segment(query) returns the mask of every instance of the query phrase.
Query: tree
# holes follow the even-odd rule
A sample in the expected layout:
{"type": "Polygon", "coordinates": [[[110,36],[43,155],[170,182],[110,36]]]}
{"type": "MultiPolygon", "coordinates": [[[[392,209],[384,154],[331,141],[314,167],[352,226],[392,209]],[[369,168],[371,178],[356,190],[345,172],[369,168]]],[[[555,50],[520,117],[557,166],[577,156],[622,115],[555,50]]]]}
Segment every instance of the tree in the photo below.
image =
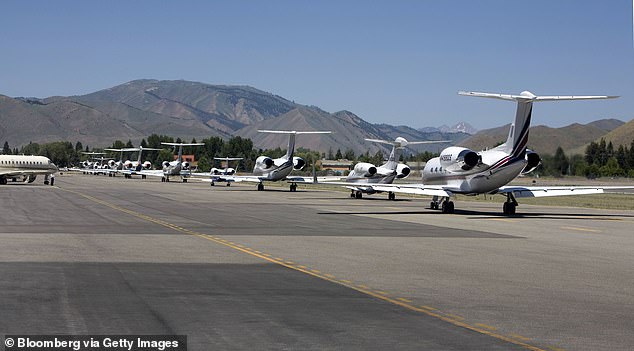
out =
{"type": "Polygon", "coordinates": [[[75,145],[75,150],[78,154],[79,153],[83,150],[83,146],[81,142],[79,140],[75,145]]]}
{"type": "Polygon", "coordinates": [[[347,149],[343,156],[344,159],[350,160],[354,160],[355,158],[355,154],[353,150],[351,149],[347,149]]]}
{"type": "Polygon", "coordinates": [[[333,147],[329,147],[328,153],[327,155],[327,159],[331,160],[334,159],[334,154],[332,148],[333,147]]]}
{"type": "Polygon", "coordinates": [[[212,166],[212,162],[210,160],[206,155],[202,155],[198,160],[198,171],[201,172],[209,172],[212,166]]]}
{"type": "Polygon", "coordinates": [[[10,147],[8,143],[8,141],[5,141],[3,148],[3,152],[2,153],[6,155],[10,155],[12,152],[10,147]]]}
{"type": "Polygon", "coordinates": [[[569,161],[560,145],[556,150],[555,154],[553,158],[553,167],[555,171],[556,169],[557,174],[553,174],[557,176],[565,175],[568,173],[569,161]]]}
{"type": "Polygon", "coordinates": [[[340,149],[337,149],[337,151],[335,155],[335,159],[337,159],[338,160],[343,158],[343,156],[340,149]]]}

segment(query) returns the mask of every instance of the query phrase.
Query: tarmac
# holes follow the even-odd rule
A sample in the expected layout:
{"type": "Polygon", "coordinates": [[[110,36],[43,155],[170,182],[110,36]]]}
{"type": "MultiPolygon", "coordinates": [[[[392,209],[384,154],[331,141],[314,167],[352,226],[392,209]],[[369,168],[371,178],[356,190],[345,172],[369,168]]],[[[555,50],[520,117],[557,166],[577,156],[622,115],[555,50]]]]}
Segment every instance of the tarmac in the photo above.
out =
{"type": "Polygon", "coordinates": [[[297,192],[289,192],[286,183],[256,192],[254,184],[237,184],[227,187],[194,181],[161,183],[159,179],[129,179],[66,173],[56,177],[56,186],[11,183],[0,187],[0,323],[0,334],[187,334],[189,350],[297,349],[308,350],[411,350],[631,350],[634,337],[634,212],[521,205],[515,217],[502,216],[500,203],[456,202],[456,214],[444,215],[428,208],[429,198],[387,200],[383,193],[353,200],[348,193],[301,185],[297,192]]]}

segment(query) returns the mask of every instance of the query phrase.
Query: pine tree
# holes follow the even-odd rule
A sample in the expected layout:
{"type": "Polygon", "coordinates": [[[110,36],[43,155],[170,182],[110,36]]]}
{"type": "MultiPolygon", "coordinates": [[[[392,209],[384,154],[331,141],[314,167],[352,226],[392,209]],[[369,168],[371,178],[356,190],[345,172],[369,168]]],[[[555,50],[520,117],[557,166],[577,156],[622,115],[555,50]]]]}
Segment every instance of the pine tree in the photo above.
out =
{"type": "Polygon", "coordinates": [[[11,150],[10,145],[9,147],[8,141],[5,141],[3,148],[3,152],[2,153],[6,155],[10,155],[12,153],[11,150]]]}

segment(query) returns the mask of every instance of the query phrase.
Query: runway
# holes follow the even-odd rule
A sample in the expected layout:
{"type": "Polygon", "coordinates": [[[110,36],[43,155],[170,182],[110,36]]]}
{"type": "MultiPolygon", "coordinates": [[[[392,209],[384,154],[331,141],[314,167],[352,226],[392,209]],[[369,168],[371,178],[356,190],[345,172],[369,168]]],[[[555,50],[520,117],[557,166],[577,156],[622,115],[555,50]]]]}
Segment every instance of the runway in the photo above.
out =
{"type": "Polygon", "coordinates": [[[378,195],[358,200],[349,198],[347,193],[309,188],[291,194],[285,187],[267,186],[268,191],[258,192],[253,184],[225,187],[196,182],[183,183],[67,174],[57,177],[55,188],[36,184],[12,184],[0,187],[3,206],[0,222],[0,334],[186,334],[190,350],[229,349],[306,349],[555,350],[629,350],[634,343],[634,241],[632,212],[520,205],[517,217],[499,216],[500,204],[457,202],[455,215],[443,215],[427,209],[428,199],[389,201],[378,195]]]}

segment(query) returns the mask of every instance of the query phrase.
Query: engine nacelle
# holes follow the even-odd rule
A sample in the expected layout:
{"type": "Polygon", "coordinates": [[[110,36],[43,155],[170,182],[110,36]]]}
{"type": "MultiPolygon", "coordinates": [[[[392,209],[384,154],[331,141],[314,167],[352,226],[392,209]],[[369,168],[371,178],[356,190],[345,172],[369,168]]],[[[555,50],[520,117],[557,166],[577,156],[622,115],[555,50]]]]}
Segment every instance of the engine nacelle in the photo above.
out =
{"type": "Polygon", "coordinates": [[[406,178],[411,172],[411,168],[404,164],[398,164],[396,170],[397,175],[395,176],[399,179],[406,178]]]}
{"type": "Polygon", "coordinates": [[[221,175],[223,170],[222,169],[214,168],[216,167],[212,168],[211,167],[210,174],[215,175],[221,175]]]}
{"type": "Polygon", "coordinates": [[[461,170],[466,171],[472,169],[480,163],[481,157],[475,152],[469,149],[461,147],[449,147],[442,151],[439,157],[441,166],[445,169],[451,171],[457,171],[461,170]]]}
{"type": "Polygon", "coordinates": [[[256,160],[256,166],[261,169],[266,169],[271,168],[274,164],[274,160],[266,156],[259,156],[256,160]]]}
{"type": "Polygon", "coordinates": [[[306,162],[302,158],[298,157],[293,157],[293,168],[296,170],[300,170],[305,166],[306,162]]]}
{"type": "Polygon", "coordinates": [[[133,163],[131,161],[127,160],[123,163],[124,168],[129,169],[133,167],[133,163]]]}
{"type": "Polygon", "coordinates": [[[170,165],[171,164],[167,161],[164,161],[162,164],[163,169],[165,169],[169,167],[170,165]]]}
{"type": "Polygon", "coordinates": [[[526,152],[526,156],[525,156],[527,163],[523,170],[522,170],[521,174],[526,174],[531,172],[538,167],[541,163],[541,159],[539,155],[533,151],[527,150],[526,152]]]}
{"type": "Polygon", "coordinates": [[[117,164],[116,163],[114,160],[109,160],[107,164],[108,164],[108,166],[112,168],[113,167],[117,164]]]}
{"type": "Polygon", "coordinates": [[[236,172],[234,168],[227,168],[226,170],[226,174],[229,175],[234,175],[236,172]]]}
{"type": "Polygon", "coordinates": [[[145,161],[142,165],[143,168],[145,169],[149,169],[153,166],[152,165],[150,161],[145,161]]]}
{"type": "Polygon", "coordinates": [[[354,168],[354,170],[355,174],[362,175],[365,177],[370,177],[377,173],[377,168],[373,164],[367,163],[357,163],[354,168]]]}
{"type": "Polygon", "coordinates": [[[89,168],[91,164],[89,161],[83,161],[81,164],[83,168],[89,168]]]}
{"type": "Polygon", "coordinates": [[[190,163],[186,161],[182,162],[181,165],[182,169],[185,169],[186,170],[190,168],[190,163]]]}

